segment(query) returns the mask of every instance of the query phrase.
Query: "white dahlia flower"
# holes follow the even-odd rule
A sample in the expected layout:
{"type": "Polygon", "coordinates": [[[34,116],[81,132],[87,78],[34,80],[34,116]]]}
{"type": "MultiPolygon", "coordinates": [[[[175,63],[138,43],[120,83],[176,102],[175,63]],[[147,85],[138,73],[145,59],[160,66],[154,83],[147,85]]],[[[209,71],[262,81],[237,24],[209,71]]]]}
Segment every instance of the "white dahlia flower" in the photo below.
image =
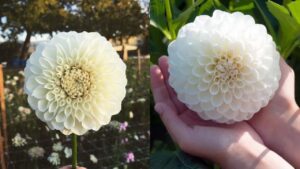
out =
{"type": "Polygon", "coordinates": [[[30,156],[32,158],[39,158],[44,156],[45,151],[42,147],[36,146],[31,148],[28,150],[29,157],[30,156]]]}
{"type": "Polygon", "coordinates": [[[239,12],[231,13],[215,10],[212,17],[204,15],[196,17],[195,21],[184,26],[179,30],[178,37],[168,46],[169,62],[169,71],[170,75],[169,82],[176,92],[179,100],[186,104],[190,109],[198,113],[201,118],[227,124],[250,119],[257,112],[268,103],[274,94],[278,87],[281,74],[279,65],[280,55],[276,50],[276,46],[271,37],[264,26],[260,24],[256,24],[252,17],[239,12]]]}
{"type": "Polygon", "coordinates": [[[97,131],[101,126],[109,123],[111,116],[120,112],[121,108],[121,104],[126,92],[125,88],[127,81],[125,73],[126,66],[119,57],[116,51],[108,41],[98,33],[90,33],[84,32],[80,33],[72,32],[60,33],[55,36],[48,42],[44,44],[40,44],[27,62],[25,69],[25,91],[28,96],[28,101],[30,105],[35,111],[38,118],[48,124],[49,128],[59,130],[65,134],[72,134],[81,135],[91,129],[97,131]]]}

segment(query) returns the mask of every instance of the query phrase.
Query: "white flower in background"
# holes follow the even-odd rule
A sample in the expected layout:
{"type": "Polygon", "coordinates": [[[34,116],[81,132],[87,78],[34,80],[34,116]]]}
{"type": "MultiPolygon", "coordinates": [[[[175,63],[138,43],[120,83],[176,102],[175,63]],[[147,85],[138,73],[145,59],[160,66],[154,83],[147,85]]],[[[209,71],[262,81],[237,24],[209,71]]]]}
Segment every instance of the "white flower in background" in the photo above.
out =
{"type": "Polygon", "coordinates": [[[11,93],[9,94],[8,94],[6,98],[8,102],[11,102],[13,100],[14,96],[14,95],[15,94],[11,93]]]}
{"type": "Polygon", "coordinates": [[[127,80],[125,74],[126,66],[110,43],[98,33],[90,33],[84,32],[80,33],[72,32],[60,33],[55,36],[47,43],[39,45],[35,51],[28,60],[25,69],[25,93],[28,94],[28,101],[31,107],[35,110],[37,117],[48,124],[49,128],[59,130],[65,134],[75,133],[77,135],[82,135],[91,129],[97,131],[101,126],[109,123],[111,116],[120,112],[121,108],[121,102],[125,96],[127,80]]]}
{"type": "Polygon", "coordinates": [[[45,151],[42,147],[36,146],[31,148],[28,150],[29,157],[30,156],[32,158],[39,158],[44,156],[45,151]]]}
{"type": "Polygon", "coordinates": [[[127,93],[132,93],[133,92],[133,88],[129,88],[127,91],[127,93]]]}
{"type": "Polygon", "coordinates": [[[15,147],[20,147],[26,145],[27,143],[26,139],[21,137],[21,136],[18,132],[13,139],[12,137],[12,142],[15,147]]]}
{"type": "Polygon", "coordinates": [[[93,163],[97,163],[98,161],[98,159],[92,154],[90,155],[90,159],[93,163]]]}
{"type": "Polygon", "coordinates": [[[18,110],[21,114],[24,110],[24,107],[23,106],[19,106],[18,109],[18,110]]]}
{"type": "Polygon", "coordinates": [[[10,93],[8,92],[12,91],[8,88],[4,88],[4,94],[6,95],[10,93]]]}
{"type": "Polygon", "coordinates": [[[23,76],[24,76],[24,71],[21,70],[17,73],[19,74],[23,76]]]}
{"type": "Polygon", "coordinates": [[[136,102],[140,102],[143,103],[147,100],[144,98],[140,98],[136,100],[138,101],[136,102]]]}
{"type": "Polygon", "coordinates": [[[11,84],[11,80],[6,80],[5,83],[7,85],[11,84]]]}
{"type": "Polygon", "coordinates": [[[138,135],[134,135],[134,139],[138,141],[139,139],[138,135]]]}
{"type": "Polygon", "coordinates": [[[63,149],[62,143],[60,142],[53,144],[52,148],[54,152],[55,151],[58,152],[58,151],[62,151],[63,149]]]}
{"type": "Polygon", "coordinates": [[[13,76],[13,79],[16,81],[20,80],[19,79],[19,77],[17,76],[13,76]]]}
{"type": "Polygon", "coordinates": [[[12,86],[15,86],[16,85],[16,81],[14,80],[12,80],[11,83],[12,86]]]}
{"type": "Polygon", "coordinates": [[[129,117],[131,120],[134,116],[133,112],[131,110],[129,113],[129,117]]]}
{"type": "Polygon", "coordinates": [[[67,147],[66,146],[64,150],[65,156],[66,158],[70,158],[72,155],[72,149],[67,147]]]}
{"type": "Polygon", "coordinates": [[[170,74],[169,83],[175,90],[179,100],[186,104],[190,109],[198,113],[200,117],[206,120],[212,120],[222,123],[233,123],[239,121],[250,119],[254,114],[267,104],[274,94],[278,87],[281,74],[279,64],[280,55],[277,51],[271,36],[267,34],[266,28],[260,24],[255,24],[254,20],[251,16],[236,12],[232,14],[218,10],[215,10],[212,17],[204,15],[196,17],[195,21],[184,26],[180,29],[177,39],[170,44],[168,48],[169,60],[169,70],[170,74]]]}
{"type": "Polygon", "coordinates": [[[31,109],[29,108],[24,108],[24,113],[27,115],[31,114],[31,109]]]}
{"type": "Polygon", "coordinates": [[[60,158],[58,153],[54,152],[53,151],[49,157],[48,156],[48,161],[52,164],[58,166],[56,165],[60,165],[60,158]]]}

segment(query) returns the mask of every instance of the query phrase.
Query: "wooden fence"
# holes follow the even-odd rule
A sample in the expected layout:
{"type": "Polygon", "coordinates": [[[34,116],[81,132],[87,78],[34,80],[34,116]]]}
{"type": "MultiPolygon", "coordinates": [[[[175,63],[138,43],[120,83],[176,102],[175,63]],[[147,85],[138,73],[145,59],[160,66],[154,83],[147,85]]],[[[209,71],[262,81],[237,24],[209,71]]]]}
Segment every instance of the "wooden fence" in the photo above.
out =
{"type": "Polygon", "coordinates": [[[5,102],[4,89],[4,83],[3,68],[1,64],[0,65],[0,101],[1,117],[2,127],[0,131],[0,159],[1,167],[2,169],[6,169],[5,157],[4,154],[8,151],[7,149],[8,145],[7,138],[7,129],[6,112],[5,102]]]}

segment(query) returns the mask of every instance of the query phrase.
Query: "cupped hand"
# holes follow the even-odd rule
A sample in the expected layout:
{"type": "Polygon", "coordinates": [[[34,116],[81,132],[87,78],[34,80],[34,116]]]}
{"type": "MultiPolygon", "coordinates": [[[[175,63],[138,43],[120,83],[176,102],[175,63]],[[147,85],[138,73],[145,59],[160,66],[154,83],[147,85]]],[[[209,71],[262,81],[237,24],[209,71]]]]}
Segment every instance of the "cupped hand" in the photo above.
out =
{"type": "MultiPolygon", "coordinates": [[[[152,66],[151,71],[151,85],[154,98],[156,104],[155,109],[159,114],[168,131],[173,139],[183,151],[196,156],[208,158],[222,164],[224,166],[234,161],[236,163],[244,161],[238,158],[244,158],[241,156],[237,156],[236,153],[245,151],[246,146],[253,145],[260,147],[260,151],[268,150],[263,145],[261,138],[258,135],[246,122],[242,122],[231,125],[218,124],[210,121],[205,121],[199,118],[196,113],[190,110],[182,103],[178,100],[175,93],[168,83],[168,57],[161,57],[159,60],[159,65],[152,66]]],[[[252,165],[248,158],[247,164],[252,165]]]]}
{"type": "Polygon", "coordinates": [[[256,157],[262,154],[264,155],[259,158],[263,159],[267,155],[266,159],[274,156],[282,161],[281,157],[272,152],[265,147],[261,138],[249,124],[245,122],[241,122],[231,125],[219,124],[209,121],[205,121],[198,117],[195,112],[191,111],[182,103],[178,100],[175,93],[168,83],[168,57],[161,57],[159,60],[159,65],[155,65],[151,67],[151,85],[154,98],[156,104],[155,109],[159,114],[170,135],[183,151],[196,156],[211,159],[221,164],[225,168],[229,168],[241,166],[244,168],[253,168],[258,165],[259,167],[259,162],[256,157]]]}
{"type": "Polygon", "coordinates": [[[275,94],[266,107],[262,108],[259,112],[255,114],[253,118],[249,120],[249,124],[255,129],[262,138],[267,146],[282,156],[297,168],[300,168],[300,160],[298,154],[300,150],[299,139],[300,141],[300,114],[298,110],[299,108],[295,100],[295,77],[293,69],[289,66],[286,63],[283,59],[280,60],[281,78],[279,83],[279,87],[275,94]]]}

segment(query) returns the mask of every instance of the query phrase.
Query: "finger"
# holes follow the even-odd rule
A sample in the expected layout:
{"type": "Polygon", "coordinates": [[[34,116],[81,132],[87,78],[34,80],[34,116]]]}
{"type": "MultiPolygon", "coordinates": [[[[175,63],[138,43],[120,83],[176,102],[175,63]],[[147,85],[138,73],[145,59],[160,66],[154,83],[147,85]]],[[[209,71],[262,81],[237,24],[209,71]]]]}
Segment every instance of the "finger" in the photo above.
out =
{"type": "Polygon", "coordinates": [[[181,120],[177,114],[178,113],[173,111],[173,110],[168,104],[163,102],[164,103],[158,103],[155,105],[155,109],[160,115],[160,117],[162,121],[167,129],[169,133],[175,142],[180,145],[186,140],[190,140],[189,137],[193,134],[190,134],[191,131],[189,127],[181,120]]]}
{"type": "Polygon", "coordinates": [[[168,91],[170,97],[174,103],[176,107],[177,108],[179,113],[183,112],[188,109],[187,108],[182,102],[178,100],[177,96],[174,90],[169,84],[168,80],[169,78],[169,74],[168,70],[169,66],[168,61],[168,57],[164,56],[163,56],[159,58],[159,66],[164,77],[166,87],[168,91]]]}
{"type": "Polygon", "coordinates": [[[280,62],[281,76],[279,83],[280,85],[277,91],[278,94],[282,94],[292,96],[290,97],[294,98],[294,94],[295,78],[293,69],[286,63],[284,59],[280,58],[280,62]],[[283,88],[287,89],[289,90],[282,90],[283,88]],[[284,93],[279,93],[281,92],[286,92],[284,93]]]}
{"type": "Polygon", "coordinates": [[[169,99],[170,99],[164,82],[164,78],[160,69],[157,65],[155,65],[151,67],[150,71],[151,83],[151,87],[154,98],[154,100],[156,103],[161,102],[163,102],[169,99]]]}
{"type": "Polygon", "coordinates": [[[166,87],[164,82],[164,78],[160,69],[157,65],[153,65],[155,66],[152,66],[150,71],[151,79],[151,86],[154,99],[155,102],[157,103],[164,102],[168,104],[171,108],[173,111],[178,113],[175,106],[169,96],[168,91],[166,87]]]}

